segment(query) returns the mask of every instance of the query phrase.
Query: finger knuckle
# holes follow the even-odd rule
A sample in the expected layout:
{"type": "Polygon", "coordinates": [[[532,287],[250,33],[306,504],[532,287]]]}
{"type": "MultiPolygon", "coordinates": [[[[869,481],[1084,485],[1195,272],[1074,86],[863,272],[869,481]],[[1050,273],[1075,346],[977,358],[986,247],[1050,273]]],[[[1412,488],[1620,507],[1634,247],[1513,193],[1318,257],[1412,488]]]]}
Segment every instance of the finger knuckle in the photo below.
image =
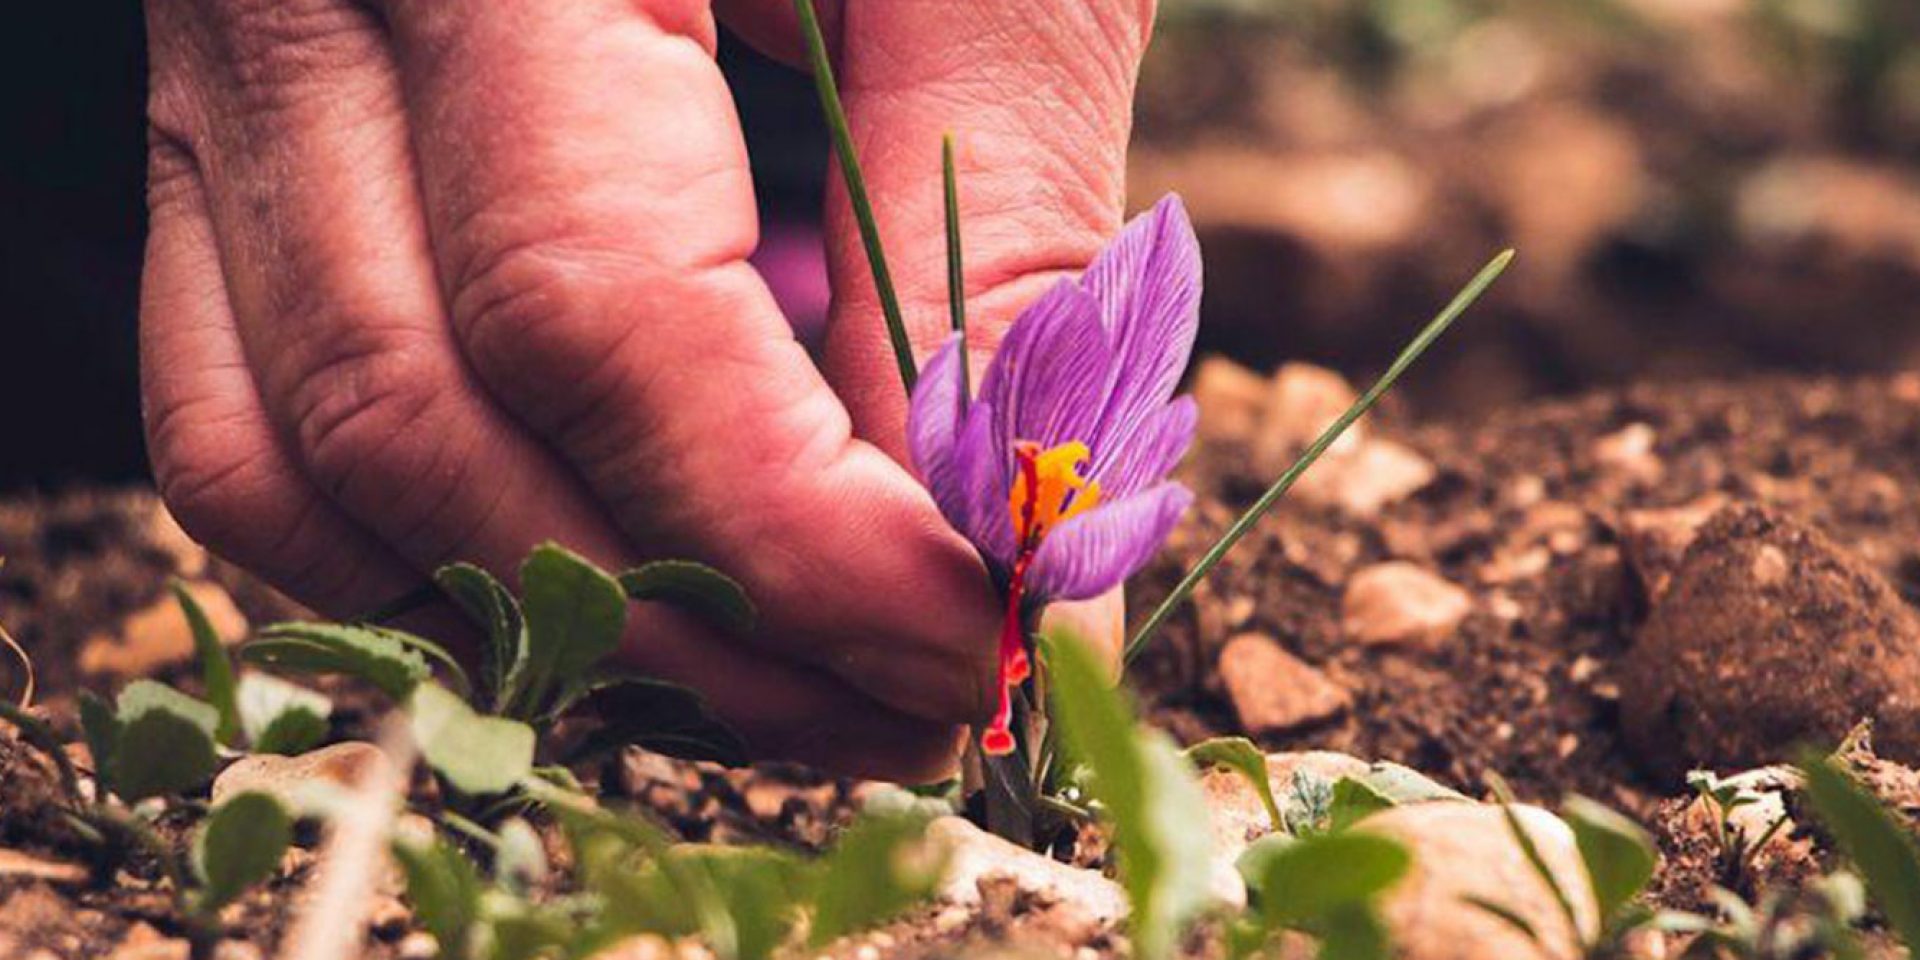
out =
{"type": "Polygon", "coordinates": [[[298,459],[320,487],[341,497],[365,474],[393,483],[413,482],[417,477],[396,476],[391,466],[421,448],[443,440],[425,426],[447,382],[446,370],[433,345],[410,333],[333,324],[313,324],[311,328],[328,330],[327,336],[292,352],[300,364],[284,394],[291,441],[298,459]]]}
{"type": "Polygon", "coordinates": [[[235,410],[221,398],[210,396],[149,409],[147,425],[148,447],[157,490],[181,524],[196,539],[218,549],[226,549],[245,538],[242,525],[256,525],[262,520],[258,508],[272,482],[270,456],[244,437],[249,433],[245,413],[235,410]]]}

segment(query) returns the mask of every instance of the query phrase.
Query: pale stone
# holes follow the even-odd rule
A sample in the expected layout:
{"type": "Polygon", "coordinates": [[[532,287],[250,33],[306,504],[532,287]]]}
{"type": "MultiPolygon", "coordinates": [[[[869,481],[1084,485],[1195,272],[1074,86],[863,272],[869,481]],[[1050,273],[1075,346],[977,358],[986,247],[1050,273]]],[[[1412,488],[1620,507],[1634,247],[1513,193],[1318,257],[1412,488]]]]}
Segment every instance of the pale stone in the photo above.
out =
{"type": "Polygon", "coordinates": [[[172,560],[175,575],[188,578],[199,577],[205,573],[210,564],[210,555],[206,548],[194,540],[180,525],[163,503],[154,499],[146,532],[148,541],[172,560]]]}
{"type": "Polygon", "coordinates": [[[1651,425],[1636,422],[1594,441],[1592,451],[1594,458],[1602,468],[1634,482],[1649,485],[1657,483],[1664,474],[1664,465],[1655,451],[1657,433],[1651,425]]]}
{"type": "MultiPolygon", "coordinates": [[[[1414,858],[1409,873],[1384,896],[1380,908],[1400,958],[1407,960],[1575,960],[1581,955],[1575,935],[1547,885],[1534,870],[1498,806],[1467,803],[1423,803],[1398,807],[1370,816],[1353,829],[1388,837],[1405,845],[1414,858]],[[1471,897],[1496,903],[1528,921],[1541,937],[1538,945],[1500,919],[1468,903],[1471,897]]],[[[1598,924],[1594,896],[1570,827],[1546,810],[1522,805],[1512,809],[1574,908],[1583,939],[1592,935],[1598,924]]]]}
{"type": "Polygon", "coordinates": [[[1422,567],[1403,561],[1390,561],[1365,568],[1350,578],[1343,601],[1342,628],[1348,640],[1363,644],[1402,644],[1433,648],[1449,639],[1472,608],[1472,599],[1466,591],[1422,567]]]}
{"type": "Polygon", "coordinates": [[[166,936],[146,921],[139,921],[129,928],[120,942],[108,956],[106,960],[186,960],[190,953],[190,945],[186,940],[166,936]]]}
{"type": "Polygon", "coordinates": [[[1326,456],[1303,475],[1294,491],[1304,502],[1338,509],[1349,516],[1362,519],[1375,517],[1387,506],[1405,499],[1430,484],[1438,474],[1435,467],[1423,456],[1406,445],[1386,439],[1368,439],[1351,450],[1337,452],[1342,444],[1336,443],[1326,456]]]}
{"type": "MultiPolygon", "coordinates": [[[[1253,785],[1239,772],[1223,768],[1213,768],[1202,773],[1201,786],[1208,800],[1215,843],[1215,855],[1231,865],[1251,842],[1273,831],[1271,818],[1253,785]]],[[[1370,767],[1366,762],[1344,753],[1325,751],[1271,753],[1266,758],[1269,786],[1283,807],[1297,773],[1305,771],[1330,782],[1346,777],[1364,775],[1370,767]]]]}
{"type": "Polygon", "coordinates": [[[1098,923],[1118,920],[1127,913],[1126,895],[1117,884],[1098,873],[1064,864],[985,832],[959,817],[942,817],[929,826],[928,835],[934,842],[946,844],[949,855],[948,869],[940,890],[941,898],[964,907],[978,907],[982,902],[981,881],[999,878],[1011,880],[1018,889],[1076,908],[1098,923]]]}
{"type": "Polygon", "coordinates": [[[1319,670],[1285,650],[1273,637],[1251,632],[1236,635],[1227,642],[1219,657],[1219,672],[1241,724],[1255,734],[1283,732],[1330,719],[1344,711],[1351,703],[1351,694],[1319,670]]]}
{"type": "MultiPolygon", "coordinates": [[[[1273,375],[1251,453],[1255,467],[1264,475],[1276,475],[1357,400],[1357,395],[1347,381],[1337,372],[1310,364],[1296,362],[1282,365],[1273,375]]],[[[1350,453],[1360,445],[1364,428],[1356,423],[1328,451],[1329,457],[1350,453]]]]}
{"type": "Polygon", "coordinates": [[[70,884],[87,880],[88,872],[84,867],[69,863],[47,860],[11,848],[0,848],[0,878],[43,881],[56,884],[70,884]]]}
{"type": "MultiPolygon", "coordinates": [[[[169,592],[149,606],[127,617],[116,634],[98,634],[85,641],[78,658],[81,672],[94,676],[135,677],[149,675],[161,667],[191,658],[194,650],[191,630],[177,601],[169,592]]],[[[202,581],[189,584],[186,589],[204,611],[217,636],[226,644],[236,643],[248,634],[248,622],[225,590],[216,584],[202,581]]]]}
{"type": "Polygon", "coordinates": [[[211,786],[211,800],[216,805],[241,792],[256,791],[272,795],[294,810],[303,810],[309,805],[316,790],[355,787],[390,761],[374,744],[349,740],[293,757],[268,754],[254,754],[243,757],[222,771],[211,786]]]}
{"type": "Polygon", "coordinates": [[[1263,414],[1269,390],[1266,379],[1232,360],[1217,356],[1209,356],[1200,361],[1194,374],[1191,391],[1198,413],[1197,434],[1204,441],[1246,441],[1253,437],[1263,414]]]}

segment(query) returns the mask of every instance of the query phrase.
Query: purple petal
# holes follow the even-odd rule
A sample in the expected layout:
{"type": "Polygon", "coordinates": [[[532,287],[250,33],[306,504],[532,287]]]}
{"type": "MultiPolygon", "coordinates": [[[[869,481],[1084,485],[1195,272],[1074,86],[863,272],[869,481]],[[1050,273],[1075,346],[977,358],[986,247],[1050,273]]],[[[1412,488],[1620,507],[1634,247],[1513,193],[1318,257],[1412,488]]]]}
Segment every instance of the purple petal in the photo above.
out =
{"type": "Polygon", "coordinates": [[[951,460],[952,487],[948,492],[934,491],[943,514],[979,551],[1008,568],[1015,560],[1016,542],[1008,501],[1011,482],[1011,452],[997,444],[993,433],[998,417],[991,405],[981,400],[969,410],[953,448],[951,460]]]}
{"type": "Polygon", "coordinates": [[[1068,280],[1062,280],[1020,313],[990,363],[980,388],[980,401],[991,405],[1001,415],[994,434],[1002,449],[1011,451],[1017,441],[1029,441],[1046,448],[1074,440],[1090,442],[1110,378],[1109,337],[1101,324],[1099,303],[1087,292],[1068,280]]]}
{"type": "Polygon", "coordinates": [[[968,401],[962,395],[961,364],[966,361],[961,335],[956,333],[934,355],[922,370],[910,400],[907,427],[909,450],[912,461],[930,490],[937,491],[953,482],[949,468],[952,450],[968,401]]]}
{"type": "Polygon", "coordinates": [[[1197,408],[1191,396],[1180,396],[1165,406],[1151,412],[1122,448],[1118,445],[1097,455],[1088,475],[1101,484],[1103,495],[1116,500],[1125,498],[1164,480],[1178,464],[1190,445],[1196,428],[1197,408]]]}
{"type": "Polygon", "coordinates": [[[1194,497],[1179,483],[1165,483],[1135,495],[1100,506],[1061,525],[1043,539],[1030,572],[1030,583],[1035,594],[1047,600],[1079,600],[1097,596],[1124,581],[1152,558],[1194,497]]]}
{"type": "Polygon", "coordinates": [[[1094,437],[1085,438],[1098,449],[1112,446],[1108,439],[1118,439],[1123,445],[1148,415],[1168,401],[1186,368],[1197,329],[1202,273],[1199,245],[1180,199],[1170,194],[1147,213],[1133,220],[1087,270],[1080,284],[1099,301],[1102,317],[1113,337],[1113,382],[1094,437]]]}

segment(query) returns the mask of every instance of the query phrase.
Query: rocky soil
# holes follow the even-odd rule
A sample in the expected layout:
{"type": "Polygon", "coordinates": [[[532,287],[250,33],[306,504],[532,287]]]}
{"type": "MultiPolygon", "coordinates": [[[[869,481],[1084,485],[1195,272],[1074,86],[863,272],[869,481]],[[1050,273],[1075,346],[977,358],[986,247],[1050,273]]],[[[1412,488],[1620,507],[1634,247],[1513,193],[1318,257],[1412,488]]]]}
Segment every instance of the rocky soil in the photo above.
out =
{"type": "MultiPolygon", "coordinates": [[[[1730,873],[1679,774],[1698,764],[1729,774],[1787,759],[1794,743],[1833,746],[1860,719],[1878,720],[1880,756],[1859,757],[1877,790],[1909,813],[1920,812],[1912,706],[1919,701],[1920,481],[1920,375],[1861,380],[1786,380],[1617,391],[1504,413],[1475,423],[1418,423],[1402,408],[1362,425],[1254,532],[1132,669],[1152,718],[1185,740],[1243,732],[1267,747],[1273,786],[1285,791],[1302,768],[1329,777],[1391,759],[1480,799],[1499,772],[1534,809],[1524,815],[1529,834],[1568,886],[1585,888],[1565,826],[1547,812],[1575,791],[1621,809],[1655,830],[1665,854],[1654,892],[1660,905],[1700,908],[1714,883],[1752,893],[1805,881],[1832,864],[1818,836],[1796,823],[1730,873]]],[[[74,691],[152,673],[175,677],[191,647],[183,624],[162,597],[167,576],[185,576],[229,638],[295,609],[193,546],[144,492],[89,492],[0,504],[0,619],[34,658],[41,706],[71,732],[74,691]]],[[[943,901],[888,930],[834,948],[851,959],[955,954],[960,947],[1009,944],[1083,958],[1122,951],[1120,893],[1102,873],[1104,840],[1088,832],[1051,859],[1017,852],[953,819],[937,827],[959,850],[943,901]]],[[[1405,957],[1569,956],[1569,933],[1492,806],[1425,803],[1367,821],[1415,850],[1416,870],[1385,907],[1405,957]],[[1496,893],[1548,934],[1538,950],[1460,899],[1496,893]]],[[[184,957],[157,881],[139,869],[95,879],[69,863],[73,841],[46,809],[49,772],[9,740],[0,747],[0,956],[184,957]]],[[[1270,378],[1212,359],[1195,374],[1205,437],[1184,471],[1202,499],[1164,558],[1131,588],[1138,615],[1352,394],[1344,380],[1320,369],[1289,365],[1270,378]]],[[[724,771],[636,753],[582,774],[609,796],[636,798],[689,838],[819,847],[872,787],[779,767],[724,771]]],[[[279,878],[234,908],[224,957],[270,956],[314,867],[311,850],[291,853],[279,878]]],[[[1206,775],[1218,844],[1230,855],[1268,828],[1246,783],[1215,771],[1206,775]]],[[[372,956],[426,956],[432,948],[393,891],[383,891],[374,917],[372,956]]],[[[353,777],[352,746],[303,772],[235,767],[227,778],[353,777]]],[[[367,735],[369,717],[349,691],[337,691],[336,740],[367,735]]],[[[1771,810],[1792,810],[1790,776],[1763,769],[1748,776],[1771,810]]],[[[624,956],[666,956],[662,944],[635,944],[624,956]]],[[[5,676],[11,694],[26,681],[17,668],[5,676]]],[[[1222,857],[1223,894],[1237,882],[1222,857]]]]}

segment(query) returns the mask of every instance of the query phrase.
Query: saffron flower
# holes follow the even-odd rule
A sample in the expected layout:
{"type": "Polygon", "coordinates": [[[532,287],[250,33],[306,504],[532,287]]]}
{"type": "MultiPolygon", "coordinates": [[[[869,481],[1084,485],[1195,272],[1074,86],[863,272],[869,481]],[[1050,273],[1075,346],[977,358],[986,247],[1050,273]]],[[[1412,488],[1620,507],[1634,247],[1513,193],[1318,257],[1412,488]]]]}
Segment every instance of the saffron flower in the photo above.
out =
{"type": "Polygon", "coordinates": [[[908,429],[911,458],[947,520],[975,546],[1007,601],[1000,641],[998,707],[981,740],[983,751],[998,756],[1012,752],[1011,690],[1031,675],[1026,626],[1047,602],[1093,598],[1122,583],[1153,556],[1193,498],[1185,487],[1167,479],[1194,436],[1195,409],[1190,397],[1172,398],[1190,356],[1198,322],[1201,264],[1197,241],[1179,198],[1171,195],[1129,224],[1077,280],[1062,279],[1018,316],[985,371],[977,399],[966,393],[966,351],[958,333],[929,360],[911,398],[908,429]]]}

